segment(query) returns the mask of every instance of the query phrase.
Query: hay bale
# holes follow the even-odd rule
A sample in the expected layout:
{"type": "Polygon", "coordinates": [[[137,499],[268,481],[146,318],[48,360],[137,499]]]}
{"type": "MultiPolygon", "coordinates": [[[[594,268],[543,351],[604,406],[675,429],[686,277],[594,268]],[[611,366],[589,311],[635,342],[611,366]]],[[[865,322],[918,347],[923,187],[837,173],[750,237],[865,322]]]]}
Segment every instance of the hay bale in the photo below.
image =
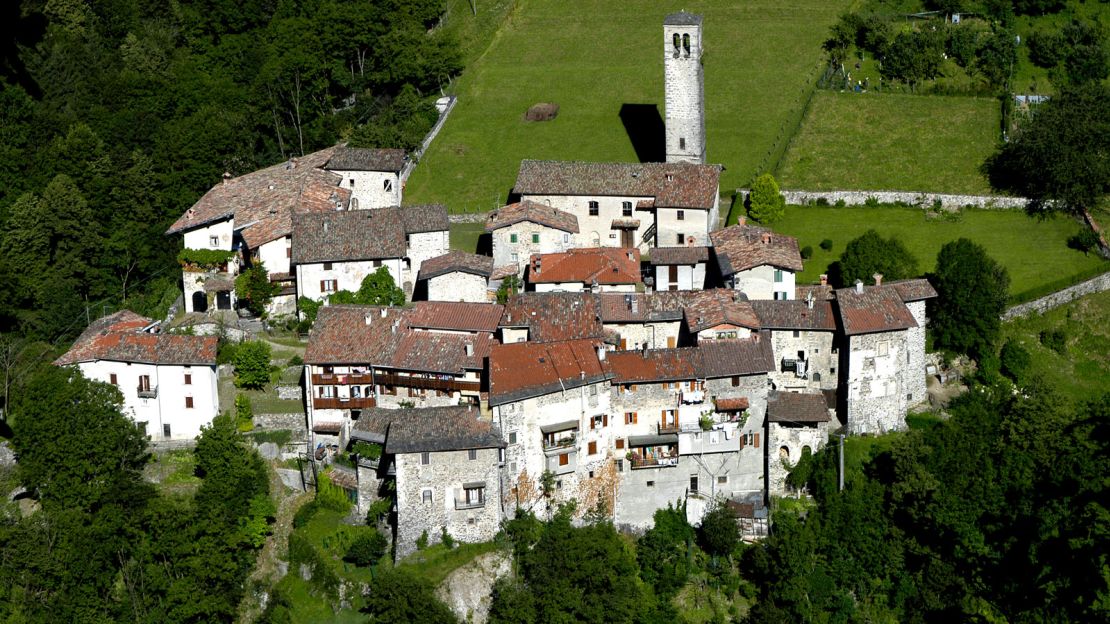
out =
{"type": "Polygon", "coordinates": [[[525,118],[529,121],[547,121],[552,120],[557,116],[559,109],[559,105],[554,103],[537,103],[530,107],[526,113],[525,118]]]}

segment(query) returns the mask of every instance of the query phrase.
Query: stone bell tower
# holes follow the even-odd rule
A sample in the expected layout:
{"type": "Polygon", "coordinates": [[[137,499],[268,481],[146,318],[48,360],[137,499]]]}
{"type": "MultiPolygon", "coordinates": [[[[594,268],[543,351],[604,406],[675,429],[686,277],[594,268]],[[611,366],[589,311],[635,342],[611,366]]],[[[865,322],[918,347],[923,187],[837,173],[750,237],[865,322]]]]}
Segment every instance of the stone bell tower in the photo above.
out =
{"type": "Polygon", "coordinates": [[[706,155],[704,111],[704,79],[701,61],[702,45],[702,16],[683,12],[666,15],[664,22],[665,50],[664,72],[665,99],[666,161],[704,164],[706,155]]]}

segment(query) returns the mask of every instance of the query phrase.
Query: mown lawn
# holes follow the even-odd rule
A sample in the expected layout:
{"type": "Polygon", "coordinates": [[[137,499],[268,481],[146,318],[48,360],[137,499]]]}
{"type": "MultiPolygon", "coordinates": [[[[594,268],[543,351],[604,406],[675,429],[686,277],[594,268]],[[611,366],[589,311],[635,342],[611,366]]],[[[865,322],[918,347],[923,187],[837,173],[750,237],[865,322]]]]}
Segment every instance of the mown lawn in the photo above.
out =
{"type": "Polygon", "coordinates": [[[1080,230],[1080,224],[1063,215],[1041,220],[1014,210],[962,210],[957,220],[927,219],[922,209],[887,206],[874,207],[852,207],[788,206],[784,220],[772,226],[774,230],[798,237],[800,247],[811,246],[815,255],[805,263],[798,284],[815,283],[830,264],[838,259],[846,244],[869,229],[876,229],[883,237],[898,236],[916,257],[921,271],[930,272],[935,268],[936,256],[943,244],[961,237],[966,237],[984,246],[989,254],[1007,268],[1011,279],[1011,299],[1018,300],[1033,298],[1110,268],[1110,264],[1093,254],[1087,255],[1067,247],[1066,239],[1080,230]],[[830,252],[823,251],[818,244],[826,238],[834,242],[830,252]]]}
{"type": "Polygon", "coordinates": [[[779,166],[777,176],[783,188],[811,190],[841,190],[854,189],[924,191],[967,194],[988,194],[991,188],[977,169],[995,149],[999,135],[1000,112],[997,99],[981,98],[820,91],[815,96],[803,124],[779,166]]]}
{"type": "Polygon", "coordinates": [[[788,139],[822,60],[821,43],[838,15],[852,3],[848,0],[751,0],[745,3],[695,0],[682,4],[658,0],[631,3],[602,0],[519,0],[484,54],[478,55],[453,87],[460,99],[447,124],[409,180],[405,192],[406,203],[441,202],[454,212],[489,210],[505,201],[522,158],[637,161],[638,156],[620,115],[623,104],[655,105],[663,116],[663,16],[681,8],[705,15],[705,78],[708,160],[726,165],[720,187],[726,192],[749,181],[776,143],[788,139]],[[524,112],[536,102],[555,102],[561,107],[557,119],[547,122],[525,123],[524,112]]]}

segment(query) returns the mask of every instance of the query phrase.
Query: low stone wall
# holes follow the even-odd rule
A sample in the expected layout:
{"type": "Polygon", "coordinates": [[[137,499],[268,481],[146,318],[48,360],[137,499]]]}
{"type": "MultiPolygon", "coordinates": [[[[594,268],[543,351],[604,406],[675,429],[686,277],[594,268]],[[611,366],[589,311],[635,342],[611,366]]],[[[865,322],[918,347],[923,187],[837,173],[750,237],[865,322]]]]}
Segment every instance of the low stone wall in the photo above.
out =
{"type": "MultiPolygon", "coordinates": [[[[1024,209],[1028,202],[1027,198],[998,196],[963,195],[923,192],[895,191],[825,191],[783,190],[782,193],[788,205],[804,205],[823,199],[831,205],[836,205],[840,201],[849,206],[865,205],[872,198],[883,204],[903,203],[924,208],[933,207],[939,199],[942,208],[952,210],[968,206],[985,209],[1024,209]]],[[[737,189],[738,198],[746,201],[750,190],[746,189],[737,189]]]]}
{"type": "Polygon", "coordinates": [[[301,386],[297,385],[282,385],[276,387],[278,398],[284,400],[299,400],[303,398],[303,392],[301,386]]]}
{"type": "Polygon", "coordinates": [[[483,223],[487,220],[488,212],[479,212],[456,214],[449,214],[449,223],[483,223]]]}
{"type": "Polygon", "coordinates": [[[1110,271],[1088,280],[1029,302],[1011,307],[1002,314],[1002,320],[1008,320],[1029,315],[1034,313],[1039,314],[1070,302],[1082,296],[1110,290],[1110,271]]]}

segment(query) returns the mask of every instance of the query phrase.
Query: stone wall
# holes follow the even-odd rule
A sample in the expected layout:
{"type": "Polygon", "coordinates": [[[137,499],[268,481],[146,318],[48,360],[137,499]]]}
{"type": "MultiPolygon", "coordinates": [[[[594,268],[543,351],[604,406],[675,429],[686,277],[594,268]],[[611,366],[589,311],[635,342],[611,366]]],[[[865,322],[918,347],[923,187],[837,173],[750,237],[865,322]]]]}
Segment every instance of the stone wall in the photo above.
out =
{"type": "Polygon", "coordinates": [[[768,423],[767,442],[766,446],[768,495],[780,495],[785,493],[785,478],[802,457],[803,448],[808,447],[813,454],[824,447],[828,439],[829,422],[792,424],[786,423],[768,423]]]}
{"type": "MultiPolygon", "coordinates": [[[[1021,197],[966,195],[905,191],[861,191],[857,190],[827,191],[783,190],[782,193],[788,205],[804,205],[824,198],[831,206],[842,200],[845,205],[852,206],[864,205],[872,198],[883,204],[903,203],[920,207],[933,207],[938,199],[944,209],[956,209],[969,206],[985,209],[1024,209],[1029,200],[1021,197]]],[[[747,200],[750,189],[737,189],[738,199],[747,200]]]]}
{"type": "Polygon", "coordinates": [[[1088,280],[1027,303],[1014,306],[1006,310],[1002,316],[1002,320],[1008,320],[1033,314],[1039,314],[1068,303],[1083,296],[1110,290],[1110,271],[1088,280]]]}
{"type": "Polygon", "coordinates": [[[848,370],[840,372],[846,375],[847,426],[850,434],[877,434],[905,428],[905,415],[907,407],[907,388],[904,373],[908,364],[907,331],[897,331],[858,335],[848,337],[848,370]]]}
{"type": "Polygon", "coordinates": [[[925,366],[925,349],[927,320],[925,300],[909,302],[906,304],[919,327],[907,329],[908,362],[904,374],[905,392],[908,397],[907,402],[908,406],[915,406],[928,401],[925,366]]]}
{"type": "Polygon", "coordinates": [[[838,365],[834,332],[830,331],[780,330],[776,329],[771,332],[772,349],[775,356],[775,369],[769,375],[776,389],[791,391],[816,391],[836,388],[838,381],[836,369],[838,365]],[[784,358],[797,359],[799,352],[803,352],[806,368],[805,378],[798,377],[795,371],[783,370],[782,363],[784,358]]]}

